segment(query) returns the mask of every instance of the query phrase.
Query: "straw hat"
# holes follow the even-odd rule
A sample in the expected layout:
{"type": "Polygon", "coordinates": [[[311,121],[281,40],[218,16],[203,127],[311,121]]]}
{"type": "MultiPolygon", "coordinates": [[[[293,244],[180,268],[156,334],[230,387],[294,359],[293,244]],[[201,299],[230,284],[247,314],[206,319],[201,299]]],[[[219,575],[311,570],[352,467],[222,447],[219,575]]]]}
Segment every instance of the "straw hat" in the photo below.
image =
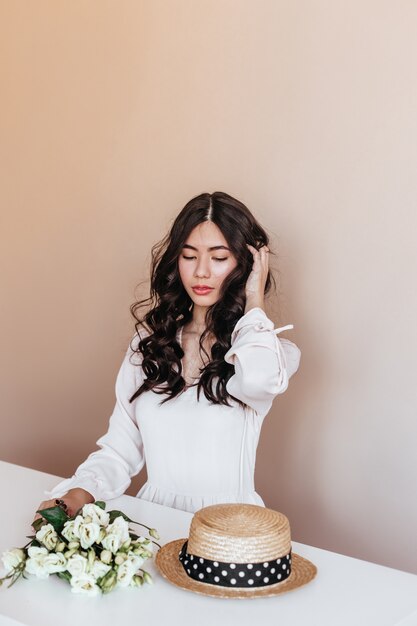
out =
{"type": "Polygon", "coordinates": [[[184,589],[211,596],[234,598],[249,598],[271,596],[295,589],[311,581],[317,573],[317,568],[309,561],[296,554],[292,553],[289,522],[285,515],[270,509],[256,505],[227,503],[209,506],[201,509],[195,513],[192,519],[188,539],[179,539],[166,544],[156,554],[156,566],[164,577],[172,583],[184,589]]]}

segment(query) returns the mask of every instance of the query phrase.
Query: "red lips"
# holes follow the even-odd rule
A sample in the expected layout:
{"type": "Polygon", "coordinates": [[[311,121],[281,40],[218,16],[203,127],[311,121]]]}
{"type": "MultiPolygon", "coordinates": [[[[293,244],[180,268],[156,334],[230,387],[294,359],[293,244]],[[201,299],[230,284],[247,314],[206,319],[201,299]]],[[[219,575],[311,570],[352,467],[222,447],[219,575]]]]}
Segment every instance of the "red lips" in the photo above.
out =
{"type": "Polygon", "coordinates": [[[209,293],[214,289],[206,285],[197,285],[192,287],[193,291],[198,295],[204,295],[209,293]]]}

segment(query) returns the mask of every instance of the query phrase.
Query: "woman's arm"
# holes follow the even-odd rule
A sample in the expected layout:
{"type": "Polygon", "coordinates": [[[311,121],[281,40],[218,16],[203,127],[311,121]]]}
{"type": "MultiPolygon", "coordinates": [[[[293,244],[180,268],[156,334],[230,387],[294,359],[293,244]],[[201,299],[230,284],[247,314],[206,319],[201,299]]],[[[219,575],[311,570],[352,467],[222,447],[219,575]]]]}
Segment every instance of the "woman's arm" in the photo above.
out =
{"type": "Polygon", "coordinates": [[[287,389],[290,377],[297,371],[300,361],[301,352],[295,344],[286,339],[279,339],[276,334],[292,326],[275,329],[273,323],[260,307],[255,307],[246,312],[237,322],[231,336],[231,347],[225,355],[226,362],[234,365],[235,372],[227,382],[226,389],[233,396],[251,407],[259,414],[263,416],[267,414],[275,397],[287,389]]]}
{"type": "Polygon", "coordinates": [[[124,493],[131,481],[131,477],[139,473],[145,463],[142,438],[135,419],[134,410],[135,401],[131,405],[128,400],[141,383],[140,379],[142,371],[140,367],[131,364],[129,359],[133,352],[129,346],[117,376],[115,388],[116,402],[113,412],[110,418],[108,432],[96,441],[101,450],[93,452],[77,469],[74,475],[70,478],[63,480],[50,491],[44,493],[51,498],[57,498],[67,493],[70,489],[79,488],[85,490],[97,500],[114,498],[124,493]]]}

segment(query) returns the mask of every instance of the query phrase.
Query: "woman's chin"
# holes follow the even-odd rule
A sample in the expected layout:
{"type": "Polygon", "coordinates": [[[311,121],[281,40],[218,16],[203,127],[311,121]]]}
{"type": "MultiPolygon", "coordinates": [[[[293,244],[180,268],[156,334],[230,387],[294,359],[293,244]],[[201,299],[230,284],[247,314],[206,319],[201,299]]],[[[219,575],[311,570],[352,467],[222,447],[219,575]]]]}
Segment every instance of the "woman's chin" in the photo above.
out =
{"type": "Polygon", "coordinates": [[[208,307],[214,305],[217,301],[218,299],[216,294],[216,296],[212,294],[204,295],[199,295],[194,293],[190,294],[189,294],[195,306],[206,307],[208,307]]]}

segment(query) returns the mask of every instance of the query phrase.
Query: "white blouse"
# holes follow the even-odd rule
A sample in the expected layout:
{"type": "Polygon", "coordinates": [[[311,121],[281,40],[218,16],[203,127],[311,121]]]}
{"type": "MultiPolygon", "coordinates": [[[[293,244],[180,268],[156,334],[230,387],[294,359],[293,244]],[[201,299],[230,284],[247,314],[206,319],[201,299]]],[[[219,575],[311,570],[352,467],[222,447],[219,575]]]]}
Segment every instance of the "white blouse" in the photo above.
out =
{"type": "MultiPolygon", "coordinates": [[[[257,307],[250,310],[239,319],[232,332],[230,348],[224,357],[226,362],[234,365],[235,371],[226,384],[227,392],[245,403],[245,408],[231,398],[230,406],[211,404],[202,391],[197,401],[197,386],[187,387],[181,394],[161,405],[164,396],[150,391],[143,393],[130,404],[128,400],[143,382],[143,372],[138,361],[131,363],[138,355],[128,348],[116,380],[116,404],[110,419],[108,432],[96,441],[100,449],[92,453],[78,468],[73,476],[62,481],[46,494],[50,498],[62,497],[70,488],[80,487],[91,493],[96,500],[108,500],[123,494],[130,484],[132,477],[139,473],[146,461],[148,479],[137,494],[137,497],[160,504],[192,512],[211,504],[226,502],[252,503],[265,506],[254,487],[255,458],[262,422],[271,407],[274,397],[287,390],[289,378],[298,370],[301,352],[290,340],[276,337],[280,332],[294,327],[289,325],[277,329],[261,308],[257,307]]],[[[181,332],[176,337],[181,342],[181,332]]]]}

